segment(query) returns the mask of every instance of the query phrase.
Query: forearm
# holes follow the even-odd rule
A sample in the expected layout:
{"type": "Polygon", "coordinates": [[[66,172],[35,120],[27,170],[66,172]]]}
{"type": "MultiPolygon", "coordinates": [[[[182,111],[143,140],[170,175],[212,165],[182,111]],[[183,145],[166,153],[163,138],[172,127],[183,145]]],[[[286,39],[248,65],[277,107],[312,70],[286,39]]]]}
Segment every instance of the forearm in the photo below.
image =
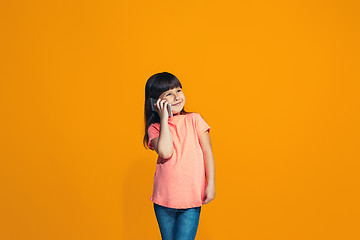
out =
{"type": "Polygon", "coordinates": [[[211,184],[215,185],[215,163],[214,158],[212,152],[209,152],[204,154],[205,163],[206,171],[206,176],[208,185],[211,184]]]}
{"type": "Polygon", "coordinates": [[[167,120],[167,118],[165,121],[161,120],[160,125],[160,131],[158,143],[158,153],[162,158],[166,159],[171,157],[173,153],[173,143],[171,134],[167,120]]]}

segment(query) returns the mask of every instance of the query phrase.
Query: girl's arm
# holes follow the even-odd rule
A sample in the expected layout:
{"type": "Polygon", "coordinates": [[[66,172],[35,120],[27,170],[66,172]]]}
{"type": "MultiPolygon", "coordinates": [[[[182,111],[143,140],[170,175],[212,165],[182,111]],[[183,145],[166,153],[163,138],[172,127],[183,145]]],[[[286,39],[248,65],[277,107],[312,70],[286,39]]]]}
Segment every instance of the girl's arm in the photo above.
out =
{"type": "Polygon", "coordinates": [[[206,173],[207,181],[208,185],[212,185],[214,188],[215,184],[215,163],[212,151],[212,149],[209,132],[207,131],[201,135],[200,138],[200,143],[203,153],[205,161],[206,173]]]}
{"type": "Polygon", "coordinates": [[[159,156],[163,158],[163,159],[167,159],[171,157],[173,154],[173,143],[171,134],[168,123],[168,119],[166,118],[164,118],[160,120],[160,131],[159,138],[157,142],[155,141],[154,147],[159,156]]]}

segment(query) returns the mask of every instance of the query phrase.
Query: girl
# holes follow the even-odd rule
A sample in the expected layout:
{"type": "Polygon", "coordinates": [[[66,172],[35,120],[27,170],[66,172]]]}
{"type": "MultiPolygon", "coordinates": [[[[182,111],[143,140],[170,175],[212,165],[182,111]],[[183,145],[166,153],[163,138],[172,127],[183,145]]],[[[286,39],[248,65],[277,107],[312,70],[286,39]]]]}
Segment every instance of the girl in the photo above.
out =
{"type": "Polygon", "coordinates": [[[215,166],[209,134],[210,128],[199,113],[188,112],[184,111],[185,99],[181,84],[175,76],[167,72],[156,73],[148,79],[145,89],[145,127],[144,146],[156,151],[158,155],[153,185],[153,192],[151,198],[161,234],[163,240],[191,240],[195,238],[197,232],[201,208],[202,204],[207,204],[215,198],[215,166]],[[156,112],[151,109],[150,97],[157,99],[156,106],[156,112]],[[173,116],[168,117],[167,104],[171,105],[173,116]]]}

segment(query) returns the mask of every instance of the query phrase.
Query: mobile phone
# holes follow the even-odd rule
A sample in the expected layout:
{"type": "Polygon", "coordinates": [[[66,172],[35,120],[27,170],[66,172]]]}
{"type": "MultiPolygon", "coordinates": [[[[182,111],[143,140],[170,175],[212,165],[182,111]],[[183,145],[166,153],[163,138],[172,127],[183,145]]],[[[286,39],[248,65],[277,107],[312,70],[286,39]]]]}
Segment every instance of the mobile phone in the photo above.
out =
{"type": "MultiPolygon", "coordinates": [[[[153,98],[150,98],[150,103],[152,111],[157,112],[157,107],[156,105],[157,99],[153,98]]],[[[173,116],[172,109],[170,104],[167,104],[167,110],[169,114],[169,117],[172,117],[173,116]]]]}

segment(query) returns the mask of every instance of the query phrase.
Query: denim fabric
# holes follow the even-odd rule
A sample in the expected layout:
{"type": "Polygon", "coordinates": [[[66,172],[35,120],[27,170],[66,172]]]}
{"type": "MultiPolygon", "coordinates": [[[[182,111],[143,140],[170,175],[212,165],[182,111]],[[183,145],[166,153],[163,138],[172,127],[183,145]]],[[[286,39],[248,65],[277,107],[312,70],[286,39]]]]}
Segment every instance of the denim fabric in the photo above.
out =
{"type": "Polygon", "coordinates": [[[194,240],[197,232],[201,210],[201,206],[198,207],[182,209],[170,208],[153,203],[155,213],[158,223],[161,234],[162,240],[194,240]]]}

